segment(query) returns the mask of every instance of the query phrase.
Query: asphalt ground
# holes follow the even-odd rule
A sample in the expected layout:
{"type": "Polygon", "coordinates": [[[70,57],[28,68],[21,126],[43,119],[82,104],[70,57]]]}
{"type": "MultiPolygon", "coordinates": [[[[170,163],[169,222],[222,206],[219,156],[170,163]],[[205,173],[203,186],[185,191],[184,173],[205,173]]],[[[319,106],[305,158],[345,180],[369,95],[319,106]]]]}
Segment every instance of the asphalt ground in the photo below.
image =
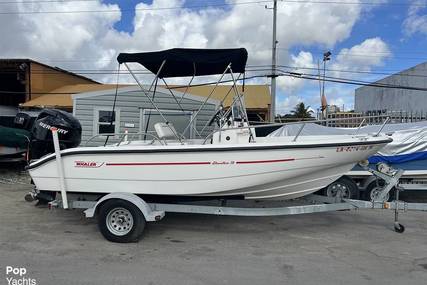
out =
{"type": "Polygon", "coordinates": [[[27,174],[9,167],[0,171],[0,284],[8,284],[7,277],[34,279],[39,284],[252,284],[427,284],[427,212],[407,212],[401,214],[401,223],[407,227],[403,235],[393,231],[393,212],[388,210],[369,210],[345,211],[278,217],[232,217],[168,213],[162,221],[148,224],[141,240],[137,243],[117,244],[106,241],[98,231],[96,220],[86,219],[80,210],[49,210],[24,201],[24,196],[31,188],[27,174]],[[6,275],[6,270],[12,268],[25,268],[26,274],[21,276],[10,273],[6,275]]]}

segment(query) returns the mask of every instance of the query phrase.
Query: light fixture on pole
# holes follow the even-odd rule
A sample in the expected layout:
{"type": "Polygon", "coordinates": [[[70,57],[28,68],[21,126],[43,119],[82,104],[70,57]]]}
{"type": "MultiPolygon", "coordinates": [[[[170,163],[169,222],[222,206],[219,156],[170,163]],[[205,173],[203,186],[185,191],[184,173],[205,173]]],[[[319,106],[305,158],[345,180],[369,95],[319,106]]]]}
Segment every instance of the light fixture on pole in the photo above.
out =
{"type": "Polygon", "coordinates": [[[322,89],[321,104],[321,108],[323,119],[327,118],[326,117],[327,101],[325,95],[325,88],[326,70],[326,62],[332,59],[331,58],[332,53],[329,51],[328,51],[323,54],[323,78],[322,89]]]}

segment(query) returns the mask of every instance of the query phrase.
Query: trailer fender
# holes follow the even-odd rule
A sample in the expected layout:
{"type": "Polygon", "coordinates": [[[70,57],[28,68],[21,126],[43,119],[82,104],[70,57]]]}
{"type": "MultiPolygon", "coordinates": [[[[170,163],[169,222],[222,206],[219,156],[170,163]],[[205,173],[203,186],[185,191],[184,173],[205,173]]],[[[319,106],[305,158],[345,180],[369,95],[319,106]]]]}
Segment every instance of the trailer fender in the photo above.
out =
{"type": "Polygon", "coordinates": [[[93,207],[88,209],[84,211],[86,218],[92,218],[95,216],[98,206],[104,202],[111,199],[119,199],[127,201],[133,204],[140,209],[141,212],[144,216],[146,221],[157,221],[163,218],[166,212],[162,211],[153,211],[149,205],[142,199],[134,194],[130,193],[111,193],[102,197],[93,207]]]}

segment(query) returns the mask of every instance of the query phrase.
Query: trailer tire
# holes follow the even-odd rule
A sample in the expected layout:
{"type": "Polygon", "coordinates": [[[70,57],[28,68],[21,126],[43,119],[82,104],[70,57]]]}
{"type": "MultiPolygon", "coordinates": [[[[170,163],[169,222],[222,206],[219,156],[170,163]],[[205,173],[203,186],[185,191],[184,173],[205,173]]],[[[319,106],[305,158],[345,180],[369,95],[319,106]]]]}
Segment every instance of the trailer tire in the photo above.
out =
{"type": "MultiPolygon", "coordinates": [[[[376,192],[382,189],[384,186],[385,185],[384,180],[380,179],[378,182],[375,180],[370,183],[366,188],[364,192],[363,191],[364,200],[369,201],[375,200],[374,197],[376,196],[376,192]]],[[[385,198],[385,201],[382,202],[390,201],[393,197],[393,195],[394,189],[392,189],[385,198]]]]}
{"type": "Polygon", "coordinates": [[[98,224],[100,231],[106,239],[113,242],[122,243],[137,242],[142,234],[145,227],[146,221],[144,216],[140,209],[132,203],[128,201],[120,199],[111,199],[104,202],[99,209],[98,224]]]}
{"type": "Polygon", "coordinates": [[[343,176],[329,185],[324,189],[324,195],[328,197],[337,197],[338,193],[341,192],[342,198],[351,199],[359,199],[360,193],[359,189],[355,182],[350,178],[345,176],[343,176]]]}
{"type": "Polygon", "coordinates": [[[401,224],[397,222],[395,222],[394,227],[395,232],[399,233],[403,233],[405,231],[405,227],[401,224]]]}

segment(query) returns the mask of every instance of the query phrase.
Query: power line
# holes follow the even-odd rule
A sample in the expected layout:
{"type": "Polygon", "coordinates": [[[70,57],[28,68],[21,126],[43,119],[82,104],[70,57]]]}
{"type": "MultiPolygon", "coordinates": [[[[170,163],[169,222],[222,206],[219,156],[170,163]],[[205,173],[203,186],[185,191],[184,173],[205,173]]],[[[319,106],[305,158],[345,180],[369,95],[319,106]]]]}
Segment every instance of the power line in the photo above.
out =
{"type": "MultiPolygon", "coordinates": [[[[0,15],[8,15],[31,14],[62,14],[85,13],[117,13],[141,11],[151,11],[174,10],[209,8],[254,4],[272,3],[272,0],[259,0],[257,1],[247,1],[228,3],[216,3],[201,5],[192,5],[183,7],[181,6],[159,7],[126,9],[93,10],[56,11],[18,11],[0,12],[0,15]]],[[[402,6],[425,7],[425,4],[417,3],[411,3],[399,2],[389,3],[370,1],[372,2],[354,2],[332,1],[297,0],[281,0],[280,3],[297,4],[319,4],[326,5],[324,4],[343,5],[359,5],[378,6],[382,5],[395,6],[402,6]]],[[[61,2],[58,0],[33,0],[26,3],[42,3],[51,1],[52,2],[61,2]]]]}
{"type": "MultiPolygon", "coordinates": [[[[380,75],[394,76],[417,77],[427,77],[427,73],[421,74],[417,73],[409,74],[401,73],[406,70],[397,69],[375,70],[360,70],[338,69],[334,69],[326,68],[325,70],[329,72],[335,72],[352,73],[357,74],[380,75]]],[[[270,65],[248,65],[246,70],[253,71],[266,71],[271,69],[270,65]]],[[[313,70],[318,71],[318,67],[297,66],[281,65],[277,66],[294,70],[313,70]]],[[[423,68],[417,68],[417,71],[427,71],[427,69],[423,68]]]]}
{"type": "Polygon", "coordinates": [[[0,4],[34,4],[53,3],[59,3],[78,2],[98,2],[101,0],[39,0],[35,1],[19,1],[21,2],[13,1],[0,1],[0,4]]]}
{"type": "Polygon", "coordinates": [[[391,89],[413,90],[414,91],[427,91],[427,88],[408,86],[393,84],[388,84],[376,82],[373,83],[359,80],[355,80],[344,78],[335,77],[331,77],[327,76],[324,79],[323,77],[319,79],[319,75],[290,72],[282,71],[283,73],[279,76],[284,76],[296,78],[300,79],[313,80],[317,81],[322,80],[329,82],[344,84],[353,85],[372,87],[391,89]]]}
{"type": "MultiPolygon", "coordinates": [[[[427,88],[408,86],[392,84],[386,84],[377,82],[373,83],[358,80],[354,80],[346,78],[333,77],[325,76],[327,77],[320,79],[330,82],[342,84],[362,86],[391,89],[411,90],[416,91],[427,91],[427,88]]],[[[319,75],[290,72],[281,70],[282,73],[276,74],[278,76],[282,77],[282,76],[295,78],[308,80],[312,80],[319,81],[319,75]]],[[[248,76],[244,79],[248,80],[258,78],[268,78],[272,76],[271,74],[265,74],[261,75],[248,76]]],[[[73,93],[67,92],[56,92],[52,93],[34,92],[31,94],[49,94],[54,95],[69,94],[73,93]]],[[[214,82],[203,83],[199,84],[193,84],[189,87],[203,86],[214,85],[218,82],[214,81],[214,82]]],[[[0,94],[13,94],[26,93],[22,91],[15,92],[13,91],[8,91],[2,90],[0,94]]],[[[231,79],[229,80],[223,80],[218,83],[230,83],[234,81],[231,79]]],[[[181,88],[184,86],[174,86],[169,89],[176,89],[181,88]]],[[[236,81],[242,81],[243,79],[239,79],[236,81]]],[[[141,92],[139,91],[130,91],[133,92],[141,92]]]]}
{"type": "MultiPolygon", "coordinates": [[[[416,57],[396,56],[391,53],[393,52],[378,52],[360,53],[336,51],[335,53],[339,56],[348,57],[359,57],[380,58],[394,58],[401,59],[422,60],[427,60],[427,55],[427,53],[423,53],[419,52],[417,53],[422,55],[426,55],[425,57],[416,57]]],[[[294,50],[287,48],[277,48],[280,50],[285,50],[291,52],[294,50]]],[[[407,52],[405,53],[408,54],[413,54],[418,52],[407,52]]],[[[318,53],[311,53],[313,54],[317,54],[322,55],[324,54],[320,52],[318,53]]],[[[402,54],[405,52],[399,52],[396,53],[398,54],[402,54]]]]}
{"type": "MultiPolygon", "coordinates": [[[[423,78],[427,77],[427,75],[425,74],[414,74],[394,73],[381,72],[369,71],[361,71],[353,70],[333,69],[326,69],[326,71],[331,72],[336,72],[349,73],[358,74],[379,75],[395,76],[410,77],[419,77],[423,78]]],[[[307,70],[313,70],[317,71],[318,69],[319,68],[307,67],[298,67],[292,66],[280,65],[280,67],[281,67],[298,70],[298,69],[307,70]]]]}
{"type": "Polygon", "coordinates": [[[242,5],[258,4],[269,3],[273,0],[259,0],[257,1],[246,1],[230,3],[217,3],[201,5],[192,5],[183,7],[181,6],[161,7],[143,8],[126,9],[92,10],[56,11],[18,11],[0,12],[0,15],[8,15],[31,14],[62,14],[85,13],[120,13],[125,12],[148,11],[152,11],[175,10],[183,10],[192,9],[222,7],[242,5]]]}
{"type": "Polygon", "coordinates": [[[279,2],[292,3],[300,3],[321,4],[328,4],[349,5],[361,5],[376,6],[380,5],[387,6],[408,6],[421,7],[425,7],[426,5],[424,1],[424,4],[420,3],[396,2],[393,2],[389,3],[382,1],[381,0],[377,2],[373,1],[365,1],[359,2],[355,1],[351,2],[338,1],[308,0],[282,0],[279,2]]]}
{"type": "MultiPolygon", "coordinates": [[[[326,71],[331,72],[336,72],[353,74],[376,75],[394,76],[405,77],[414,77],[427,78],[427,74],[415,74],[395,73],[372,71],[353,70],[337,69],[326,69],[326,71]]],[[[74,73],[81,75],[114,75],[118,74],[117,70],[111,69],[67,69],[66,71],[74,73]]],[[[254,68],[254,66],[246,69],[246,71],[251,72],[258,72],[262,71],[265,72],[271,70],[271,65],[265,65],[254,68]]],[[[319,68],[298,66],[278,65],[280,67],[289,69],[294,70],[312,70],[317,71],[319,68]]],[[[42,70],[33,70],[31,74],[42,75],[56,75],[61,70],[54,70],[50,71],[42,70]]],[[[15,69],[7,70],[0,70],[0,74],[9,74],[24,73],[24,71],[19,70],[15,69]]],[[[133,73],[147,75],[153,74],[145,69],[135,69],[133,73]]],[[[127,75],[130,73],[123,70],[119,74],[127,75]]]]}

